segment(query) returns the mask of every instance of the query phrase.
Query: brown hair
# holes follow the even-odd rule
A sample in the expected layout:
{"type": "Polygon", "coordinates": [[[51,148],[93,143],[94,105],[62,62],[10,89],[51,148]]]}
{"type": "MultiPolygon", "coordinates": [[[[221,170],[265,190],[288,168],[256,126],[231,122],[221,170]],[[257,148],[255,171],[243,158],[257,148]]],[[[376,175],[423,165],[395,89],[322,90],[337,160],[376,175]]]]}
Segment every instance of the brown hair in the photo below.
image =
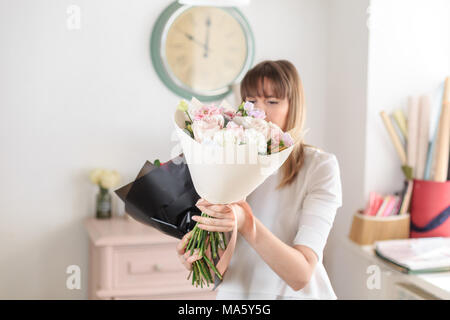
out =
{"type": "Polygon", "coordinates": [[[290,62],[286,60],[276,60],[278,61],[265,60],[256,65],[247,72],[241,83],[240,89],[241,93],[241,98],[245,101],[247,97],[263,96],[264,97],[269,96],[265,92],[261,92],[260,89],[264,90],[264,79],[271,81],[274,95],[280,99],[288,98],[289,107],[287,121],[286,131],[290,133],[295,142],[294,148],[290,155],[282,167],[283,173],[283,177],[277,188],[281,188],[292,183],[303,165],[304,159],[304,147],[315,147],[304,143],[300,133],[302,133],[306,115],[303,87],[300,77],[294,65],[290,62]]]}

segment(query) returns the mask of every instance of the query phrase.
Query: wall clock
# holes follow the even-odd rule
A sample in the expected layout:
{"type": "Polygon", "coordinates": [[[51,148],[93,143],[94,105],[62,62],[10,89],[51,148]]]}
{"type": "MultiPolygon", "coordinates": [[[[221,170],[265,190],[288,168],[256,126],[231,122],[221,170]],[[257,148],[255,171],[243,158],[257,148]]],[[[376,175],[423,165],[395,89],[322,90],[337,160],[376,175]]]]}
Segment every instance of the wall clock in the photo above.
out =
{"type": "Polygon", "coordinates": [[[178,95],[189,100],[194,96],[201,101],[217,101],[229,94],[233,83],[240,82],[245,74],[252,65],[254,56],[254,38],[248,22],[239,10],[233,7],[216,7],[183,5],[175,1],[164,10],[157,20],[153,28],[150,44],[152,63],[159,77],[168,88],[178,95]]]}

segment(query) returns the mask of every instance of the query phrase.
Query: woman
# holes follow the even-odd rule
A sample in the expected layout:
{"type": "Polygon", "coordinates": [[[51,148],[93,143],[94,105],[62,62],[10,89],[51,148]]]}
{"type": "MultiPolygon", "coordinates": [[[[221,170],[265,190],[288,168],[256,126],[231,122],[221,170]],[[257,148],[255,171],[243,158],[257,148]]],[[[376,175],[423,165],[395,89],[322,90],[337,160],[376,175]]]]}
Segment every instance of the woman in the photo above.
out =
{"type": "MultiPolygon", "coordinates": [[[[243,207],[239,206],[236,222],[230,208],[223,205],[213,205],[203,200],[197,204],[198,208],[214,218],[194,217],[200,228],[210,231],[231,231],[236,223],[239,233],[235,250],[222,282],[217,289],[217,299],[337,299],[322,262],[322,254],[337,210],[342,204],[341,184],[338,162],[335,156],[300,141],[296,146],[283,166],[248,196],[246,200],[250,207],[254,216],[255,229],[251,226],[243,207]]],[[[304,96],[301,80],[293,64],[285,60],[263,61],[248,71],[241,84],[241,95],[243,100],[253,102],[255,107],[264,110],[267,116],[266,120],[275,123],[284,131],[288,131],[297,138],[302,131],[305,118],[304,96]]],[[[180,259],[187,269],[191,270],[192,263],[199,258],[197,254],[190,256],[190,252],[183,252],[184,244],[190,239],[191,233],[187,233],[178,244],[177,251],[180,259]]]]}

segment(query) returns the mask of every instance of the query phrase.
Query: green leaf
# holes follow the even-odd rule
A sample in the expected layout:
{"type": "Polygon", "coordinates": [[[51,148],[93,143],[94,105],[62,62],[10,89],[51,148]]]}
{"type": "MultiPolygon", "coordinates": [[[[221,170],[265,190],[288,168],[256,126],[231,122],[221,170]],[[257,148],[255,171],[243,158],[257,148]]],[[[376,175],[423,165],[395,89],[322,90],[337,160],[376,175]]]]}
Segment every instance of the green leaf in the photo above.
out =
{"type": "Polygon", "coordinates": [[[161,166],[161,164],[159,160],[157,159],[156,159],[153,164],[154,166],[159,167],[161,166]]]}
{"type": "Polygon", "coordinates": [[[403,165],[402,168],[402,170],[407,180],[412,180],[413,178],[413,168],[407,165],[403,165]]]}
{"type": "Polygon", "coordinates": [[[192,138],[194,139],[194,135],[192,131],[187,128],[186,128],[182,130],[192,138]]]}

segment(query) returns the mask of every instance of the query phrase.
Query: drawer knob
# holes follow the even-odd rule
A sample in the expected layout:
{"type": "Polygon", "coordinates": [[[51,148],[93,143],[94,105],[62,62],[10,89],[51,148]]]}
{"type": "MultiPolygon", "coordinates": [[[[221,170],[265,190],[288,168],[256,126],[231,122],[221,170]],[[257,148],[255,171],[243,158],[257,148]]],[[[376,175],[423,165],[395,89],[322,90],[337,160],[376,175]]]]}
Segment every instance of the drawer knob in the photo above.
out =
{"type": "Polygon", "coordinates": [[[169,266],[163,264],[157,263],[150,264],[144,265],[140,264],[136,266],[135,264],[133,268],[133,264],[130,260],[127,263],[127,273],[131,275],[150,275],[153,273],[176,273],[182,271],[186,269],[181,269],[182,266],[177,264],[172,268],[169,266]]]}
{"type": "Polygon", "coordinates": [[[162,271],[161,270],[161,266],[160,268],[159,264],[154,264],[153,267],[153,271],[158,272],[162,271]]]}

